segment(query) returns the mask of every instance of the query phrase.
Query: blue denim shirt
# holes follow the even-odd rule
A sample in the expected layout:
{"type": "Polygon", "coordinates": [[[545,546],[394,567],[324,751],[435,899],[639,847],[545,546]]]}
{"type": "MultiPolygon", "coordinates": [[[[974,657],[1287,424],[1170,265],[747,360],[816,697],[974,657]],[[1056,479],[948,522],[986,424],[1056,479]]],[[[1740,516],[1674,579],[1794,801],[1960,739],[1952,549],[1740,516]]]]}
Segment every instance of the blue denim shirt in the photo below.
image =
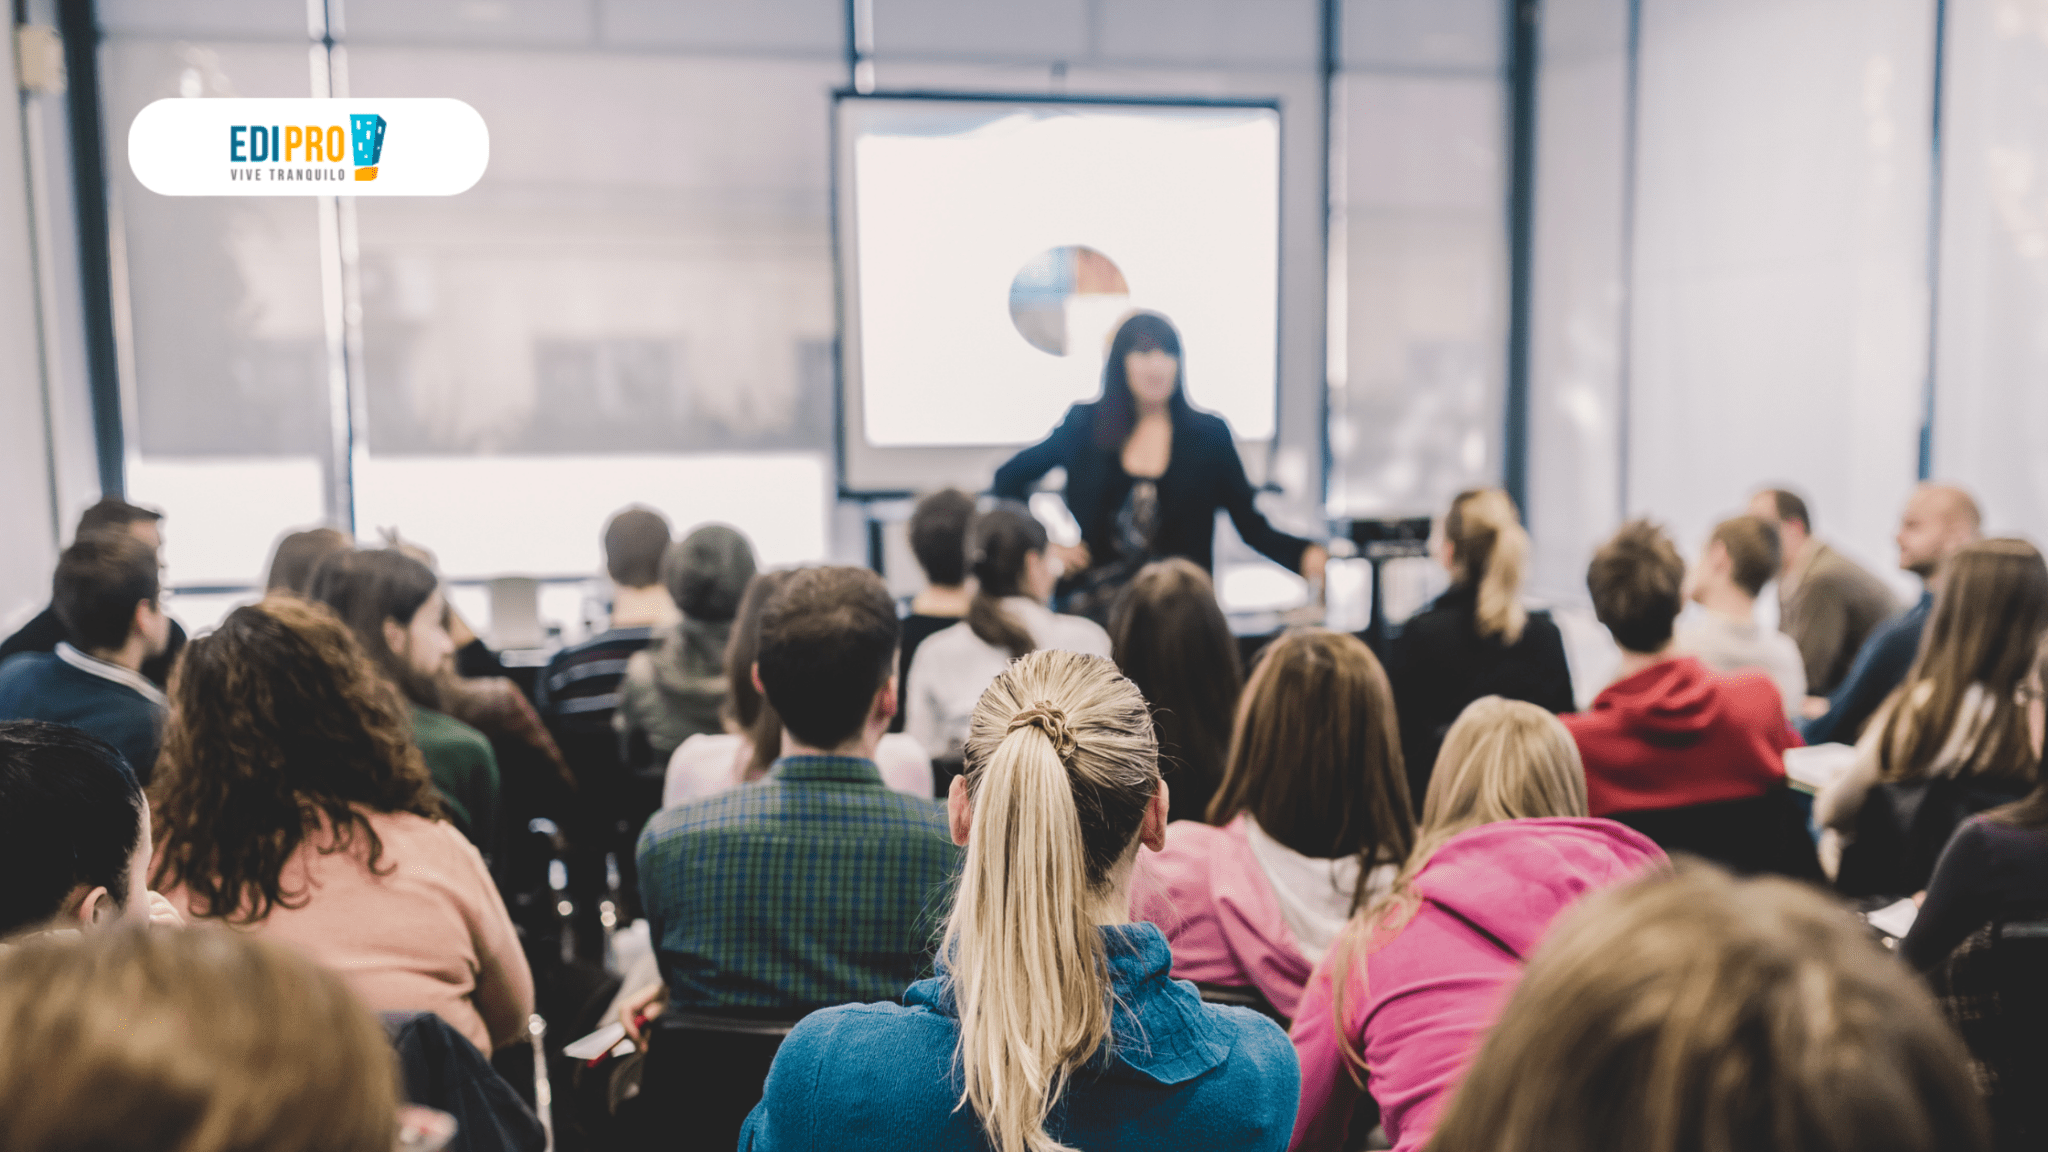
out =
{"type": "MultiPolygon", "coordinates": [[[[1188,1149],[1275,1150],[1287,1147],[1299,1101],[1300,1071],[1294,1050],[1279,1025],[1249,1010],[1204,1004],[1191,984],[1170,979],[1171,953],[1156,925],[1137,923],[1102,928],[1114,991],[1111,1041],[1077,1072],[1047,1121],[1047,1131],[1072,1148],[1144,1152],[1188,1149]]],[[[964,1087],[955,1058],[960,1026],[950,984],[942,972],[910,986],[903,1002],[838,1006],[809,1015],[792,1031],[776,1057],[763,1095],[741,1135],[741,1150],[831,1149],[844,1152],[914,1149],[985,1152],[989,1144],[971,1107],[959,1107],[964,1087]]]]}

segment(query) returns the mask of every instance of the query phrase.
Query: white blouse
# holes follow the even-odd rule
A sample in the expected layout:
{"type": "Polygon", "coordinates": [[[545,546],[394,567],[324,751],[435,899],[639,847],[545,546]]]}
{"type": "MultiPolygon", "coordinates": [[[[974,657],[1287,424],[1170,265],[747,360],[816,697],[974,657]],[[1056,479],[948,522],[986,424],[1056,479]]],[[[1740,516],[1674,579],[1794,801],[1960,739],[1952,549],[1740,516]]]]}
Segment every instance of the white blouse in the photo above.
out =
{"type": "MultiPolygon", "coordinates": [[[[1245,818],[1246,837],[1253,856],[1272,889],[1285,922],[1311,963],[1319,964],[1352,914],[1361,865],[1356,855],[1331,860],[1305,856],[1269,837],[1248,814],[1245,818]]],[[[1395,864],[1383,862],[1365,875],[1365,893],[1357,907],[1368,908],[1389,890],[1399,870],[1395,864]]]]}
{"type": "MultiPolygon", "coordinates": [[[[993,679],[1013,660],[1009,651],[983,641],[964,620],[927,638],[915,651],[904,695],[905,732],[939,757],[960,756],[974,707],[993,679]]],[[[1043,605],[1023,596],[1002,599],[1001,606],[1023,626],[1039,649],[1060,650],[1111,657],[1111,638],[1100,626],[1085,618],[1054,613],[1043,605]]]]}
{"type": "MultiPolygon", "coordinates": [[[[742,734],[697,734],[685,740],[672,755],[665,776],[662,807],[666,809],[738,786],[753,751],[752,742],[742,734]]],[[[877,746],[875,760],[886,786],[895,791],[928,799],[934,797],[931,760],[920,743],[904,734],[885,734],[877,746]]]]}

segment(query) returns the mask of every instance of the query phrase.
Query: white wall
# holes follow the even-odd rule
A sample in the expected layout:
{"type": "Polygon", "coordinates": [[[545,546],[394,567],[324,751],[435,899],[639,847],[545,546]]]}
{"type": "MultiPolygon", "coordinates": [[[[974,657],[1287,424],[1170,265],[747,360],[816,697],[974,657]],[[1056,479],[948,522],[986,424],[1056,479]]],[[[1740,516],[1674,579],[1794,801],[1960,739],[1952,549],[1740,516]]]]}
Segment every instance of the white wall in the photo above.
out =
{"type": "MultiPolygon", "coordinates": [[[[7,542],[0,549],[0,632],[8,632],[47,603],[57,538],[53,500],[49,432],[41,368],[35,268],[32,252],[27,178],[23,161],[22,120],[18,115],[0,115],[0,349],[7,350],[0,358],[0,541],[7,542]]],[[[0,89],[12,93],[18,89],[12,47],[0,55],[0,89]]]]}
{"type": "Polygon", "coordinates": [[[2048,104],[2048,5],[1967,0],[1951,3],[1943,149],[1944,183],[1933,472],[1971,488],[1985,507],[1988,530],[2048,538],[2048,322],[2048,104]]]}
{"type": "Polygon", "coordinates": [[[1933,0],[1642,0],[1635,151],[1625,151],[1627,7],[1623,0],[1553,0],[1548,9],[1540,127],[1532,350],[1532,520],[1537,538],[1536,586],[1550,598],[1581,599],[1587,554],[1624,514],[1657,518],[1691,556],[1717,519],[1740,512],[1754,488],[1781,483],[1807,496],[1819,533],[1908,593],[1914,583],[1896,571],[1892,534],[1915,475],[1928,337],[1927,245],[1933,0]],[[1634,228],[1623,235],[1623,187],[1635,180],[1634,228]]]}

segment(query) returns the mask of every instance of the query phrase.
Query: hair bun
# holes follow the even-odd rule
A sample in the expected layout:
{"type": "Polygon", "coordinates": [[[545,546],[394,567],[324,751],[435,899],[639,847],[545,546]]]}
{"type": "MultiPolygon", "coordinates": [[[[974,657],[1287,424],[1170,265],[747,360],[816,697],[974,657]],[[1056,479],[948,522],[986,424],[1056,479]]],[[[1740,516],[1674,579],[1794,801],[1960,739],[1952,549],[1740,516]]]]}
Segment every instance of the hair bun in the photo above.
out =
{"type": "Polygon", "coordinates": [[[1067,719],[1063,711],[1048,701],[1039,701],[1012,717],[1005,734],[1029,727],[1038,729],[1050,740],[1057,755],[1064,765],[1076,751],[1076,742],[1068,727],[1067,719]]]}

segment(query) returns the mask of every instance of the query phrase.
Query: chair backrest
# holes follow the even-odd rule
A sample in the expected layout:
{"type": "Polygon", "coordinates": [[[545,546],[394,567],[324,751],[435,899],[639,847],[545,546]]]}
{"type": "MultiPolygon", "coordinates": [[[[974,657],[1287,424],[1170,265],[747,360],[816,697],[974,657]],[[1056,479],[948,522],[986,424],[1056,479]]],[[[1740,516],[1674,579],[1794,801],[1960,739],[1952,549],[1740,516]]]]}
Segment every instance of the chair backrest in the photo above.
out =
{"type": "Polygon", "coordinates": [[[620,1111],[625,1131],[618,1147],[623,1150],[669,1150],[681,1147],[733,1148],[748,1114],[761,1099],[768,1071],[782,1042],[797,1021],[786,1015],[742,1011],[712,1015],[669,1011],[652,1025],[638,1097],[620,1111]]]}
{"type": "Polygon", "coordinates": [[[2048,1141],[2048,1094],[2040,1090],[2048,1081],[2048,903],[2026,908],[2009,908],[1968,937],[1929,975],[1940,1002],[1969,1049],[1992,1116],[1999,1148],[2038,1148],[2048,1141]]]}
{"type": "Polygon", "coordinates": [[[1987,781],[1976,778],[1941,777],[1928,780],[1880,783],[1872,789],[1856,819],[1854,839],[1844,849],[1836,880],[1836,889],[1847,896],[1906,896],[1926,888],[1937,860],[1957,826],[1969,816],[2020,798],[2031,785],[2008,781],[1987,781]]]}
{"type": "Polygon", "coordinates": [[[1689,853],[1715,862],[1741,874],[1775,874],[1816,883],[1825,881],[1801,805],[1790,790],[1781,786],[1755,797],[1672,808],[1614,814],[1612,818],[1648,836],[1668,853],[1689,853]]]}

